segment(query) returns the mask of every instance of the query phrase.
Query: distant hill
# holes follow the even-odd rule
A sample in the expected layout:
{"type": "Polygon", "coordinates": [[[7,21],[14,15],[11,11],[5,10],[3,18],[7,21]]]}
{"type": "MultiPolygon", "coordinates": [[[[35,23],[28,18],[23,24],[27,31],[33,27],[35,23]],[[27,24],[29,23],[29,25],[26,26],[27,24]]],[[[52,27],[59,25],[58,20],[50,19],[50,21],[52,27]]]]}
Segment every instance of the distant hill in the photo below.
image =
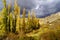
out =
{"type": "Polygon", "coordinates": [[[51,14],[51,15],[44,18],[42,18],[40,19],[40,23],[44,23],[44,24],[53,22],[54,21],[60,19],[60,12],[57,13],[53,14],[51,14]]]}

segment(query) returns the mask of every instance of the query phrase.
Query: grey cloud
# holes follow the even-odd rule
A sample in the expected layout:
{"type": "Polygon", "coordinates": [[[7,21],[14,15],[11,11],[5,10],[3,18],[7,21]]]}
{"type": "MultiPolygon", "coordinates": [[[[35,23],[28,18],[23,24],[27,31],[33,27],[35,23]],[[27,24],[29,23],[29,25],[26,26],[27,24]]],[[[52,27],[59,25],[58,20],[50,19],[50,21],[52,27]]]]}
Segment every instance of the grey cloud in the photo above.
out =
{"type": "MultiPolygon", "coordinates": [[[[18,0],[18,4],[21,7],[21,11],[23,8],[26,8],[26,12],[28,12],[28,11],[33,9],[36,12],[37,17],[44,17],[53,13],[55,13],[57,12],[60,11],[60,0],[18,0]]],[[[12,0],[12,7],[14,3],[14,0],[12,0]]],[[[7,5],[9,3],[10,0],[7,0],[7,5]]],[[[1,1],[0,2],[1,2],[1,1]]],[[[1,4],[1,3],[0,3],[1,4]]],[[[1,5],[0,5],[1,6],[1,5]]],[[[27,14],[26,15],[27,15],[27,14]]]]}
{"type": "Polygon", "coordinates": [[[58,7],[60,3],[60,0],[55,0],[57,1],[53,0],[49,0],[51,1],[46,0],[44,1],[45,0],[40,0],[39,3],[38,8],[37,6],[37,10],[36,8],[34,9],[38,18],[39,17],[43,16],[41,17],[49,15],[53,13],[58,12],[58,11],[59,9],[60,12],[59,8],[60,10],[60,6],[58,9],[58,7]],[[57,6],[57,4],[58,4],[58,5],[57,6]]]}

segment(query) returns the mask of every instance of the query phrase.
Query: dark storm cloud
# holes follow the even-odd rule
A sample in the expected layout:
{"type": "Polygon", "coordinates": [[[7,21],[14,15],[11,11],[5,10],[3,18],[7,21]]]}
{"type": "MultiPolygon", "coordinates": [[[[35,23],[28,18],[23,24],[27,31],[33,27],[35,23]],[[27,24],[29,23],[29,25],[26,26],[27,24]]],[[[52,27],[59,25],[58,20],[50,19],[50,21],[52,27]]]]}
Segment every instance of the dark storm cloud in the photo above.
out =
{"type": "MultiPolygon", "coordinates": [[[[18,5],[22,8],[20,9],[26,8],[26,11],[33,10],[35,10],[37,17],[41,17],[49,15],[53,13],[55,13],[59,11],[60,11],[60,0],[18,0],[18,5]]],[[[14,0],[12,0],[12,6],[14,4],[14,0]]],[[[10,0],[7,0],[7,4],[8,4],[10,0]]],[[[0,4],[1,4],[2,4],[1,0],[0,0],[0,4]]],[[[3,7],[0,5],[0,9],[1,8],[3,7]]],[[[26,13],[26,15],[27,15],[27,14],[26,13]]]]}
{"type": "Polygon", "coordinates": [[[39,0],[41,1],[37,1],[39,2],[36,8],[33,9],[36,11],[36,15],[39,15],[36,17],[40,17],[43,16],[41,17],[49,15],[53,13],[55,13],[59,11],[60,11],[60,5],[59,7],[60,3],[60,0],[47,0],[43,1],[45,0],[39,0]]]}

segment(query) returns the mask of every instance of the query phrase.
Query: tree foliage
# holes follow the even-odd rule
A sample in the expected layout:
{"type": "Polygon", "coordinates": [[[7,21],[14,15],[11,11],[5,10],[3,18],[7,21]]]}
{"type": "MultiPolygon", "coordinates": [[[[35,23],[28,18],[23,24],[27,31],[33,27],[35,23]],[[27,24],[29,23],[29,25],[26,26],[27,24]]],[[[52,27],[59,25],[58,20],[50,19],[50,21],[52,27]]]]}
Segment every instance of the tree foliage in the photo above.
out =
{"type": "MultiPolygon", "coordinates": [[[[14,5],[14,10],[11,11],[11,1],[10,3],[7,7],[6,2],[6,0],[3,0],[4,7],[0,13],[1,15],[1,19],[0,23],[1,21],[0,26],[2,25],[4,27],[3,31],[4,29],[6,33],[11,33],[9,32],[14,33],[19,33],[20,35],[21,36],[19,37],[24,37],[25,34],[28,32],[30,32],[36,29],[38,29],[36,28],[41,26],[37,26],[41,24],[38,24],[39,22],[36,17],[37,16],[33,16],[36,15],[32,13],[32,18],[31,16],[31,15],[30,15],[32,11],[30,12],[29,10],[28,14],[28,18],[26,19],[25,15],[26,17],[26,9],[24,7],[22,14],[22,19],[20,16],[20,9],[22,9],[18,6],[17,1],[18,0],[15,0],[14,5]],[[22,36],[21,35],[24,35],[22,36]]],[[[2,27],[1,26],[1,28],[2,28],[2,27]]]]}

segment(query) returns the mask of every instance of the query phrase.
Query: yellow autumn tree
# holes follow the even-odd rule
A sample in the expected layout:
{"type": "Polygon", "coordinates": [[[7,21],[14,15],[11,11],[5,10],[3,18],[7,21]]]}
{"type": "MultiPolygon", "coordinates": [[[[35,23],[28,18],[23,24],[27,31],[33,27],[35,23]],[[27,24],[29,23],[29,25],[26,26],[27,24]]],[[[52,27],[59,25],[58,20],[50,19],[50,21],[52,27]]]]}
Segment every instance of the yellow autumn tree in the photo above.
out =
{"type": "Polygon", "coordinates": [[[31,27],[32,23],[31,16],[30,15],[30,11],[28,11],[28,13],[27,24],[25,29],[25,33],[31,32],[32,30],[32,25],[31,27]]]}
{"type": "Polygon", "coordinates": [[[30,16],[30,10],[28,13],[28,26],[30,26],[31,17],[30,16]]]}
{"type": "Polygon", "coordinates": [[[18,12],[17,16],[16,27],[16,31],[19,32],[20,32],[19,29],[21,25],[19,24],[21,24],[20,21],[21,23],[20,16],[20,7],[18,7],[18,12]]]}
{"type": "Polygon", "coordinates": [[[7,21],[8,31],[10,32],[11,31],[10,28],[10,16],[11,4],[11,0],[10,0],[9,4],[7,10],[8,8],[8,17],[7,21]]]}
{"type": "Polygon", "coordinates": [[[39,21],[36,17],[35,13],[32,9],[32,25],[33,29],[37,29],[41,26],[39,26],[39,21]]]}
{"type": "Polygon", "coordinates": [[[3,23],[5,26],[5,31],[8,32],[8,30],[7,22],[8,16],[7,18],[8,14],[6,6],[6,0],[3,0],[4,8],[2,9],[3,19],[3,23]]]}
{"type": "Polygon", "coordinates": [[[11,6],[11,0],[9,1],[8,10],[8,14],[10,14],[11,6]]]}
{"type": "Polygon", "coordinates": [[[3,0],[4,7],[6,8],[6,0],[3,0]]]}
{"type": "Polygon", "coordinates": [[[15,34],[16,30],[16,25],[17,17],[18,9],[17,0],[15,0],[14,7],[14,19],[13,24],[14,22],[13,27],[13,31],[15,34]]]}
{"type": "Polygon", "coordinates": [[[24,7],[23,12],[23,17],[22,15],[23,21],[23,27],[25,27],[25,21],[26,9],[24,7]]]}
{"type": "Polygon", "coordinates": [[[29,22],[31,18],[30,15],[30,10],[28,13],[28,20],[29,22]]]}
{"type": "Polygon", "coordinates": [[[22,27],[20,29],[20,39],[23,40],[23,37],[25,37],[25,15],[26,11],[24,7],[23,11],[22,22],[22,27]]]}
{"type": "Polygon", "coordinates": [[[10,13],[9,17],[10,23],[9,21],[10,30],[12,33],[13,23],[13,15],[14,14],[10,13]]]}
{"type": "Polygon", "coordinates": [[[15,0],[15,1],[14,5],[15,3],[14,8],[14,27],[15,25],[14,29],[16,33],[16,30],[18,32],[19,31],[20,23],[20,8],[17,3],[17,0],[15,0]]]}

